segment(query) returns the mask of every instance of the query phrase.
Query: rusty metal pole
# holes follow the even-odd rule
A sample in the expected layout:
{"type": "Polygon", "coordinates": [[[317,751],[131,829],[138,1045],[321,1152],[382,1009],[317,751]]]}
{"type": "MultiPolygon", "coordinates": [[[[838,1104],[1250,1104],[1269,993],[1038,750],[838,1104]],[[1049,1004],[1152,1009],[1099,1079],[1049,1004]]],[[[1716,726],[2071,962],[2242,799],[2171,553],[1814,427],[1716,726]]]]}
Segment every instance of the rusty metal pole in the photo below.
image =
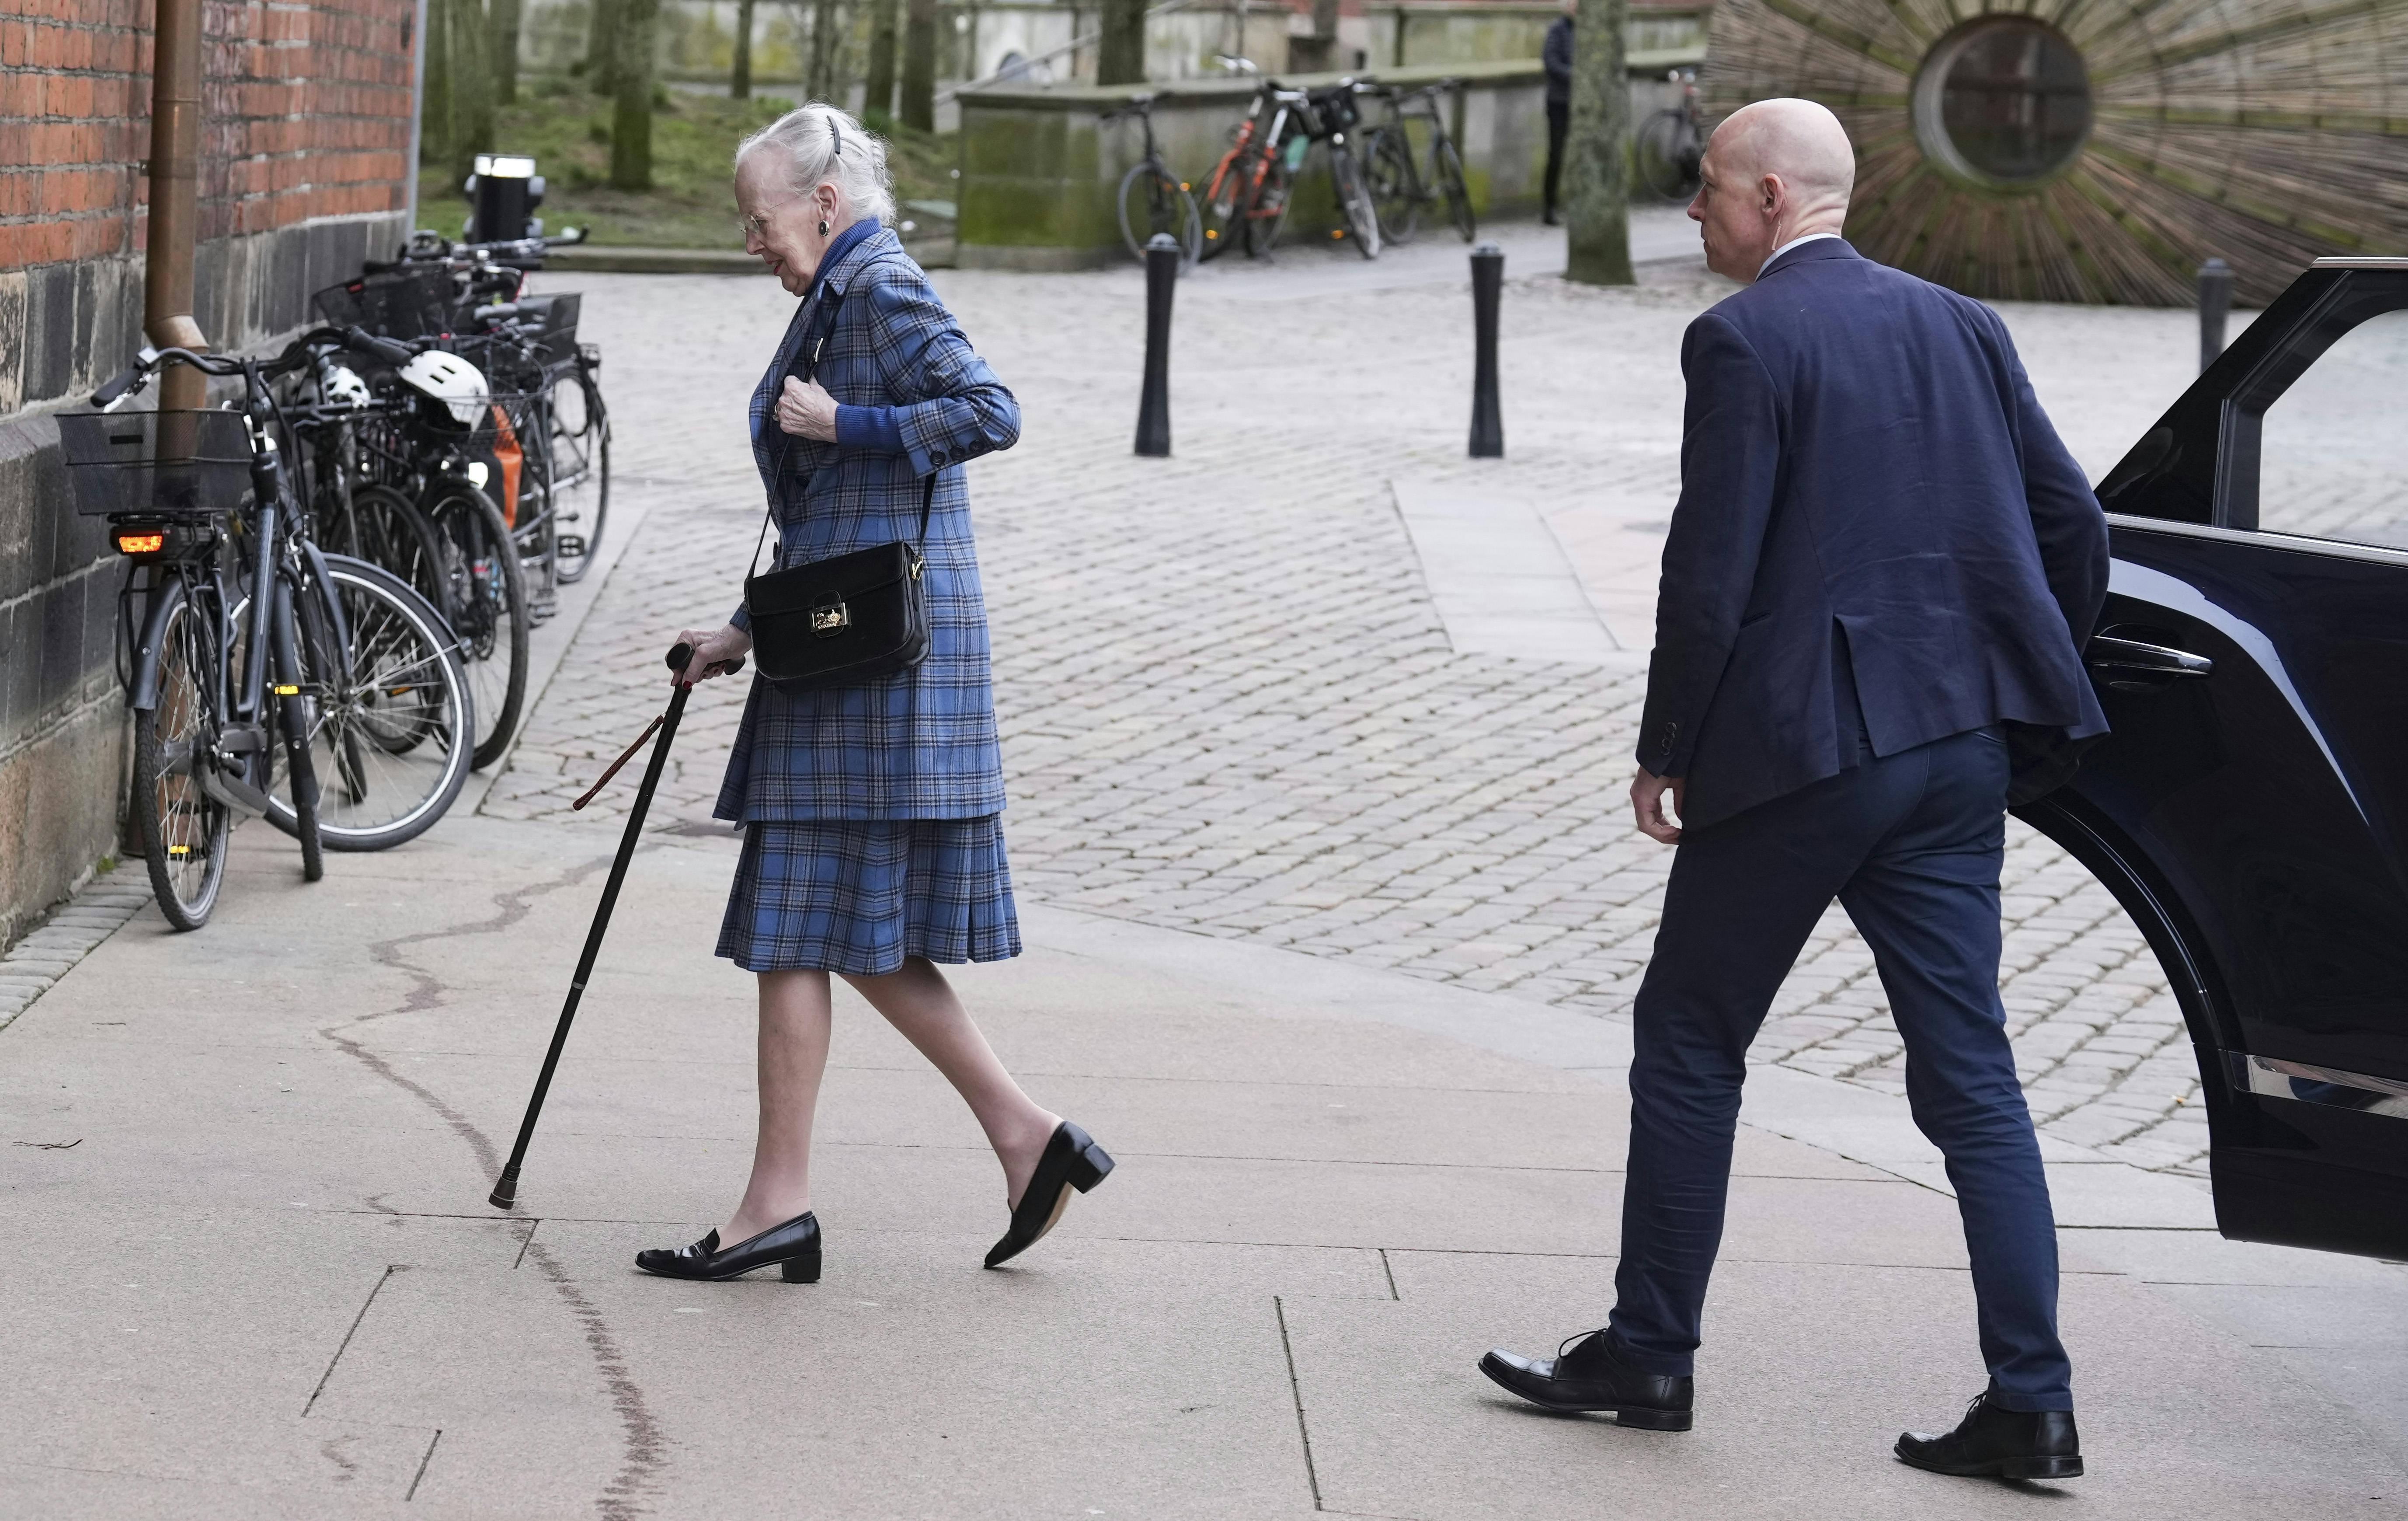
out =
{"type": "MultiPolygon", "coordinates": [[[[145,330],[152,345],[203,351],[208,343],[194,315],[198,148],[201,131],[202,0],[157,0],[154,36],[152,127],[149,164],[150,199],[145,288],[145,330]]],[[[205,379],[198,371],[179,364],[163,376],[160,406],[164,409],[200,409],[205,403],[205,379]]]]}

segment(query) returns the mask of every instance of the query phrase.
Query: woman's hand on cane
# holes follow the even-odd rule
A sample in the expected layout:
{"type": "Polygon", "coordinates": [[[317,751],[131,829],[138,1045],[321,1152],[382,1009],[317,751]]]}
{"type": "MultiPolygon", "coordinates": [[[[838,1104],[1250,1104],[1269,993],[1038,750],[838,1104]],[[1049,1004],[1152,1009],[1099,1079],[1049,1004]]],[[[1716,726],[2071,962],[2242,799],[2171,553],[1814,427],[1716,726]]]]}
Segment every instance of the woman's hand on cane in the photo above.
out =
{"type": "Polygon", "coordinates": [[[725,673],[723,668],[727,663],[749,653],[752,643],[749,633],[730,624],[713,631],[681,630],[674,642],[689,646],[694,653],[680,679],[682,684],[689,686],[725,673]]]}

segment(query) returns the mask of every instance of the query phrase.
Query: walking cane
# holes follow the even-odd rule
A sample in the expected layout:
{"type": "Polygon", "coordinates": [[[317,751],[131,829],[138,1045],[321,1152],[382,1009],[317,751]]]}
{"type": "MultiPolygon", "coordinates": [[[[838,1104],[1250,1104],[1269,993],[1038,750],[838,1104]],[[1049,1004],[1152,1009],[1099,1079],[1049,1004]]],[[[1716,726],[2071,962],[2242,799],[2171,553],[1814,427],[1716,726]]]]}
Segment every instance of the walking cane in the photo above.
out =
{"type": "MultiPolygon", "coordinates": [[[[657,730],[658,737],[629,815],[623,837],[547,1053],[529,1100],[512,1153],[488,1199],[495,1209],[513,1209],[522,1165],[583,992],[592,972],[691,689],[673,674],[673,692],[666,709],[572,806],[580,811],[657,730]]],[[[666,661],[671,672],[681,674],[692,658],[692,647],[681,642],[670,651],[666,661]]],[[[732,675],[743,667],[740,656],[710,667],[732,675]]]]}

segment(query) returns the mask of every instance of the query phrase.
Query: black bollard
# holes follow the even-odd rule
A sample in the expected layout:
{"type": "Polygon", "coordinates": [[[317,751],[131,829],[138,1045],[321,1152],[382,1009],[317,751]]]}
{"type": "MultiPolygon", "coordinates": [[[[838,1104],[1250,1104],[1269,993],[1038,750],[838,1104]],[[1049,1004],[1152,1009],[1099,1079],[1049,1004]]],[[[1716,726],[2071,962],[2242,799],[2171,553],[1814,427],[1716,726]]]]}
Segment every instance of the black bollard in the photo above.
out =
{"type": "Polygon", "coordinates": [[[1498,365],[1498,314],[1504,256],[1498,245],[1483,242],[1469,254],[1475,321],[1475,375],[1469,453],[1473,458],[1498,458],[1503,454],[1498,365]]]}
{"type": "Polygon", "coordinates": [[[1145,252],[1147,281],[1147,338],[1140,405],[1134,452],[1144,457],[1168,457],[1170,453],[1168,378],[1172,297],[1183,254],[1179,245],[1168,234],[1155,234],[1148,242],[1145,252]]]}
{"type": "Polygon", "coordinates": [[[2224,351],[2227,321],[2232,296],[2233,274],[2229,265],[2221,258],[2209,258],[2200,270],[2198,277],[2200,351],[2200,369],[2203,373],[2224,351]]]}

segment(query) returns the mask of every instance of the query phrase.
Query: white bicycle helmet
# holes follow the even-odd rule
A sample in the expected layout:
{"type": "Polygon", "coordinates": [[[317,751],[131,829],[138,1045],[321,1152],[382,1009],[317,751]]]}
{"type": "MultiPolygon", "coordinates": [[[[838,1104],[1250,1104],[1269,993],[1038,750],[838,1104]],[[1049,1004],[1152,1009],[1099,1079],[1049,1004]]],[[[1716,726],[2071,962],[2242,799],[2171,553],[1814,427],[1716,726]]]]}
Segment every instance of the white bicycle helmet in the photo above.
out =
{"type": "Polygon", "coordinates": [[[366,383],[357,373],[346,366],[335,366],[321,387],[318,399],[321,405],[335,407],[364,408],[371,404],[372,395],[366,383]]]}
{"type": "Polygon", "coordinates": [[[480,370],[457,355],[437,351],[419,352],[399,372],[400,380],[431,399],[440,403],[462,427],[473,427],[482,421],[490,403],[486,380],[480,370]]]}

